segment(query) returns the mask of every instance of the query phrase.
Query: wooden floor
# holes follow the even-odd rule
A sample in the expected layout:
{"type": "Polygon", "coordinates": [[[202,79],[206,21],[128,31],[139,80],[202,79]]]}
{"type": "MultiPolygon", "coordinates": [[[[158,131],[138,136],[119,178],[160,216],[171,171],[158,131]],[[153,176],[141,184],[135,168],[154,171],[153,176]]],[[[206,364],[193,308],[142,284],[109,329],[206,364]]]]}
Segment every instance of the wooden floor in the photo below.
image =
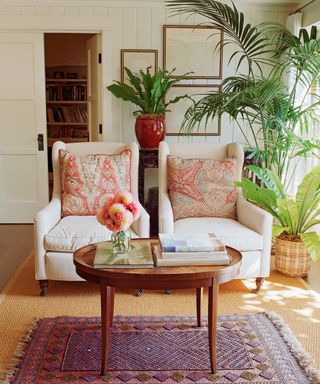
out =
{"type": "Polygon", "coordinates": [[[33,249],[33,224],[0,224],[0,292],[1,292],[16,270],[33,249]]]}
{"type": "MultiPolygon", "coordinates": [[[[1,264],[0,273],[0,292],[1,292],[16,270],[33,249],[33,224],[0,224],[0,266],[1,264]]],[[[312,268],[308,276],[305,280],[313,289],[320,293],[320,262],[312,263],[312,268]]]]}

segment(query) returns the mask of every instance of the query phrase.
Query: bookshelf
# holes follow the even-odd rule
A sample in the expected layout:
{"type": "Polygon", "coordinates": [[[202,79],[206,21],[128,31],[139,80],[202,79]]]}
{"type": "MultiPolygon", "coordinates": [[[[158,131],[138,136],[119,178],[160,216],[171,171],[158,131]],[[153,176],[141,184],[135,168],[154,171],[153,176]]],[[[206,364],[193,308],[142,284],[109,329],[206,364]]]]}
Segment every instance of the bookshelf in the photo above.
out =
{"type": "Polygon", "coordinates": [[[46,67],[46,103],[47,125],[48,166],[49,178],[49,189],[51,192],[52,186],[52,147],[54,142],[59,140],[68,143],[89,141],[88,122],[88,113],[87,74],[87,70],[86,66],[69,66],[46,67]]]}
{"type": "MultiPolygon", "coordinates": [[[[87,109],[87,79],[68,79],[46,78],[47,129],[48,143],[49,148],[57,139],[66,142],[88,141],[89,138],[87,120],[88,122],[87,109]]],[[[62,73],[60,70],[58,73],[62,73]]]]}

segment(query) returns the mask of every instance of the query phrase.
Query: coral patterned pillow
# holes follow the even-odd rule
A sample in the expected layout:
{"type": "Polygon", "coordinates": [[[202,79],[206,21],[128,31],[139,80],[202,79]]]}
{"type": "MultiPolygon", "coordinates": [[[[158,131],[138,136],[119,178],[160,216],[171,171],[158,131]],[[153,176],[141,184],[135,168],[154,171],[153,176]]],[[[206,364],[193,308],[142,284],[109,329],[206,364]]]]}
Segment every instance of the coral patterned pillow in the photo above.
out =
{"type": "Polygon", "coordinates": [[[131,191],[131,177],[130,173],[131,151],[127,149],[120,154],[109,155],[101,154],[75,155],[66,150],[59,150],[61,176],[62,198],[62,216],[79,215],[96,215],[98,207],[102,206],[108,194],[113,193],[122,189],[131,191]]]}
{"type": "Polygon", "coordinates": [[[236,159],[232,158],[227,158],[221,161],[210,159],[186,159],[169,155],[167,159],[168,163],[168,184],[169,194],[173,210],[174,220],[192,217],[211,217],[236,218],[236,203],[238,188],[233,184],[236,179],[236,159]]]}

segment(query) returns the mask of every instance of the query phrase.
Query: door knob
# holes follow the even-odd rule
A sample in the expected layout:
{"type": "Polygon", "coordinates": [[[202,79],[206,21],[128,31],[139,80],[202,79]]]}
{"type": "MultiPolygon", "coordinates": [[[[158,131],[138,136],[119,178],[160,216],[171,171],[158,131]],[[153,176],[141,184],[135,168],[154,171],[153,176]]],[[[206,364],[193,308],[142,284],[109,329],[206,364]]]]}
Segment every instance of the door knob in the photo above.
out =
{"type": "Polygon", "coordinates": [[[44,138],[43,134],[38,134],[37,140],[38,144],[38,150],[40,151],[44,151],[44,138]]]}

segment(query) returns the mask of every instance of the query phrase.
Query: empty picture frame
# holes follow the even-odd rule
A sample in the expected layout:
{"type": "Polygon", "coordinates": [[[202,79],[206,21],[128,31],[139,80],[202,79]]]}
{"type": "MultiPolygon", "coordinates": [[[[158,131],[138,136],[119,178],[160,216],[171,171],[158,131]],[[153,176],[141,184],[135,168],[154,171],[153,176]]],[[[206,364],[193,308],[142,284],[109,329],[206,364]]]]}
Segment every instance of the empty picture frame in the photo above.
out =
{"type": "MultiPolygon", "coordinates": [[[[183,136],[186,134],[180,131],[185,113],[189,107],[193,104],[192,100],[185,98],[176,103],[169,106],[170,112],[166,112],[166,136],[183,136]]],[[[209,85],[200,85],[180,84],[172,87],[168,93],[166,99],[170,100],[177,96],[188,95],[196,102],[198,101],[211,92],[217,93],[220,92],[221,87],[218,85],[207,84],[209,85]]],[[[200,123],[199,130],[196,126],[192,133],[188,134],[188,136],[220,136],[221,132],[220,123],[220,118],[216,117],[212,121],[208,121],[207,128],[205,124],[205,120],[200,123]]]]}
{"type": "Polygon", "coordinates": [[[222,30],[218,27],[186,25],[163,25],[163,68],[169,72],[176,67],[175,75],[180,76],[192,71],[193,73],[186,76],[184,78],[211,79],[222,79],[222,59],[223,51],[221,43],[223,38],[222,30]]]}
{"type": "Polygon", "coordinates": [[[151,73],[153,74],[157,71],[158,63],[158,51],[153,49],[121,49],[121,82],[129,83],[124,69],[125,67],[129,68],[133,73],[138,72],[141,70],[146,71],[147,67],[151,67],[151,73]]]}

